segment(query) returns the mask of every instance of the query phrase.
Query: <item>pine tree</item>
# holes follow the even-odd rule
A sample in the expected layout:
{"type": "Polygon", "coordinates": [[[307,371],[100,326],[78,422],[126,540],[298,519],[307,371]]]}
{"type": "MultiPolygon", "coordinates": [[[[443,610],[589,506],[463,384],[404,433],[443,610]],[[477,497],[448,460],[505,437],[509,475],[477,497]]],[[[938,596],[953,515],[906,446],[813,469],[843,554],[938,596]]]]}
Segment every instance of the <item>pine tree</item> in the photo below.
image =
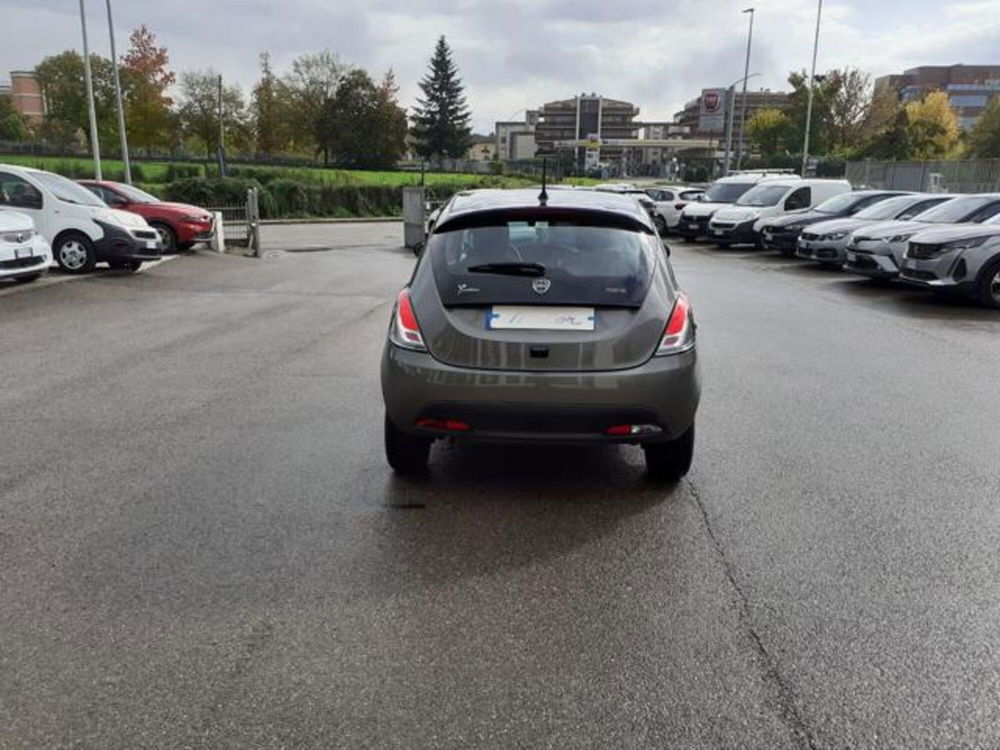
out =
{"type": "Polygon", "coordinates": [[[431,59],[429,73],[419,84],[424,96],[420,99],[412,117],[413,124],[412,133],[417,154],[424,158],[438,160],[446,157],[459,158],[464,155],[470,142],[471,131],[469,125],[471,115],[467,105],[461,80],[457,75],[458,70],[451,57],[451,51],[443,34],[438,40],[434,54],[431,59]]]}

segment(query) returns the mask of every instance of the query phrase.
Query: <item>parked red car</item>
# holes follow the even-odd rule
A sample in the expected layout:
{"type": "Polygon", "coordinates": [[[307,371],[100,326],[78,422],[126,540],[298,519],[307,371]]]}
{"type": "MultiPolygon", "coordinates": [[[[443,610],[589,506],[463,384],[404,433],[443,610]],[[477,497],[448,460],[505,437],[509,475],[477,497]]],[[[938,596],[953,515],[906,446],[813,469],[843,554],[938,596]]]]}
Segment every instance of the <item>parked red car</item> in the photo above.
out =
{"type": "Polygon", "coordinates": [[[168,253],[188,249],[198,242],[211,240],[214,234],[214,216],[204,209],[187,204],[166,202],[133,186],[111,181],[81,180],[80,184],[86,187],[113,208],[132,212],[142,216],[160,234],[164,247],[163,251],[168,253]]]}

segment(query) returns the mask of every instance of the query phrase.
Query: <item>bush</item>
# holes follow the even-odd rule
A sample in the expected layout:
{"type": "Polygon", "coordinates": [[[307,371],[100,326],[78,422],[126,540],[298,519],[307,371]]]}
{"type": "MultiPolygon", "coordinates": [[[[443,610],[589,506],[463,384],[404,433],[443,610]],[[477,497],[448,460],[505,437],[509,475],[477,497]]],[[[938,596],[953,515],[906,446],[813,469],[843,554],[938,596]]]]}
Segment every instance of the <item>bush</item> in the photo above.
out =
{"type": "Polygon", "coordinates": [[[164,175],[164,182],[168,183],[184,179],[195,178],[204,176],[201,165],[195,164],[174,164],[172,163],[167,165],[164,175]]]}

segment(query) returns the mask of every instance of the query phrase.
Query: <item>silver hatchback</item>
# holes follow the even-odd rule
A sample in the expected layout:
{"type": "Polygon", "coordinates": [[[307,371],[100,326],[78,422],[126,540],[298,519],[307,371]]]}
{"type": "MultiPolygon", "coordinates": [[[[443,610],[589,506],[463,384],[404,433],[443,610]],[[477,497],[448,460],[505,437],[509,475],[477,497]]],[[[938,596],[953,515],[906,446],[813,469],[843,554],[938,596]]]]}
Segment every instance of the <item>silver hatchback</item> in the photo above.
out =
{"type": "Polygon", "coordinates": [[[679,289],[665,251],[646,212],[631,197],[591,191],[488,190],[458,194],[441,213],[407,287],[401,291],[392,314],[382,364],[382,387],[385,406],[385,445],[388,462],[398,473],[420,472],[426,467],[432,442],[443,438],[490,443],[566,444],[634,443],[643,446],[650,476],[674,481],[687,472],[693,455],[695,415],[700,394],[695,345],[695,324],[689,301],[679,289]]]}

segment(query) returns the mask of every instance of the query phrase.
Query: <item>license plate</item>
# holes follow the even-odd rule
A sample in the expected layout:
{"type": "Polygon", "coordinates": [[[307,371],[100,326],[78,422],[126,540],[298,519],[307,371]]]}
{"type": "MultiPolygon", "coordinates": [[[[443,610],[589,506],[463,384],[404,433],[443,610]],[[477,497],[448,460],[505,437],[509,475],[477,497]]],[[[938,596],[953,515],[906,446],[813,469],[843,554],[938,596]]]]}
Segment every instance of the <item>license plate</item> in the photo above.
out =
{"type": "Polygon", "coordinates": [[[146,249],[151,250],[155,250],[158,246],[158,242],[153,240],[146,240],[146,249]]]}
{"type": "Polygon", "coordinates": [[[847,251],[846,254],[846,262],[854,262],[858,260],[858,257],[856,253],[847,251]]]}
{"type": "Polygon", "coordinates": [[[591,331],[595,330],[595,310],[591,307],[510,306],[493,306],[486,320],[487,328],[494,330],[568,330],[591,331]]]}
{"type": "Polygon", "coordinates": [[[30,247],[16,248],[14,250],[14,255],[15,259],[29,258],[33,256],[33,248],[29,246],[30,247]]]}
{"type": "Polygon", "coordinates": [[[686,226],[691,230],[698,230],[699,226],[697,223],[690,223],[686,226]]]}
{"type": "Polygon", "coordinates": [[[712,229],[712,234],[715,236],[721,236],[724,234],[723,230],[717,229],[712,229]]]}

